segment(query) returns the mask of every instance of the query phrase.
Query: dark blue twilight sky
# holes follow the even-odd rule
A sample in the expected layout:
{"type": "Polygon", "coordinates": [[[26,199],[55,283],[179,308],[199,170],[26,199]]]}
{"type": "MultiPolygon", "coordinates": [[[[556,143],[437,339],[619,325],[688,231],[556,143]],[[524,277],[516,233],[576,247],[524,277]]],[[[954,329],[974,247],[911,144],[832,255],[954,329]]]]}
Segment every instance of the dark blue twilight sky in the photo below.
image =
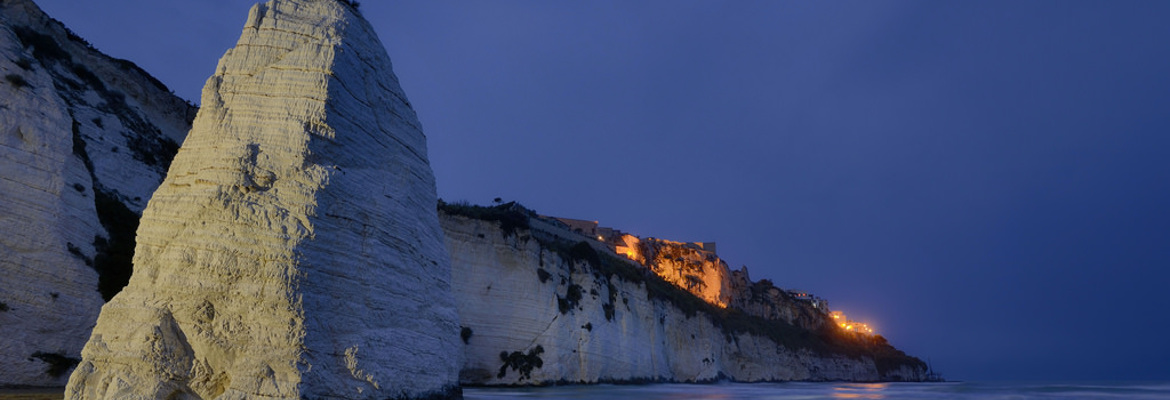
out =
{"type": "MultiPolygon", "coordinates": [[[[441,197],[485,204],[495,197],[518,201],[545,214],[590,219],[637,234],[686,241],[718,241],[720,255],[735,267],[748,264],[752,276],[827,296],[832,307],[871,322],[896,345],[933,363],[951,379],[1170,379],[1170,269],[1170,2],[1160,1],[882,1],[603,1],[393,2],[367,0],[361,8],[377,29],[427,133],[441,197]]],[[[236,42],[250,2],[241,0],[159,1],[107,1],[39,0],[45,9],[106,53],[137,62],[183,96],[194,101],[222,53],[236,42]]]]}

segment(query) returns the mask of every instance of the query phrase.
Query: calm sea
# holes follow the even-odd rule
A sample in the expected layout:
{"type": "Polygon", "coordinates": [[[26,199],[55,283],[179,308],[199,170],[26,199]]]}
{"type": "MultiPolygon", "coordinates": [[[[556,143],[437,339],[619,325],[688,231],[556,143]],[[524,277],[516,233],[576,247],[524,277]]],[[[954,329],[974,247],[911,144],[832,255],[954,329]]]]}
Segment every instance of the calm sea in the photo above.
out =
{"type": "Polygon", "coordinates": [[[880,383],[868,384],[846,383],[775,383],[747,384],[725,383],[702,385],[673,384],[572,386],[537,388],[465,388],[465,399],[470,400],[528,399],[579,399],[584,400],[617,399],[659,400],[715,400],[760,399],[764,400],[815,399],[973,399],[983,400],[1000,399],[1004,400],[1041,399],[1170,399],[1170,382],[1108,382],[1098,383],[1076,382],[1023,383],[1017,382],[991,383],[969,382],[949,383],[880,383]]]}

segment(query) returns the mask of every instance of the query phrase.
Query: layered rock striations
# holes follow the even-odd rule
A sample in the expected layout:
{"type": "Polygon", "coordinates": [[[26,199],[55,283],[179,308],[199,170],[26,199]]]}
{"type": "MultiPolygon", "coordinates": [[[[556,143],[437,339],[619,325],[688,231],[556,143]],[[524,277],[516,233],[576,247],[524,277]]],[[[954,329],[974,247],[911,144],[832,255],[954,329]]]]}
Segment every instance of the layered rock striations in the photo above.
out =
{"type": "Polygon", "coordinates": [[[276,0],[252,8],[237,46],[227,52],[203,90],[202,105],[192,130],[142,217],[134,260],[135,272],[127,287],[104,307],[67,388],[67,398],[402,398],[455,395],[462,348],[450,284],[449,262],[435,210],[435,186],[420,125],[391,69],[390,60],[369,24],[346,1],[276,0]]]}
{"type": "Polygon", "coordinates": [[[99,307],[128,281],[131,270],[130,261],[139,215],[162,180],[173,155],[189,129],[194,107],[170,93],[167,88],[130,62],[111,58],[97,51],[27,0],[0,0],[0,131],[0,252],[0,380],[0,385],[63,386],[98,316],[99,307]]]}
{"type": "Polygon", "coordinates": [[[732,300],[732,277],[728,266],[712,252],[684,243],[652,238],[637,241],[640,256],[636,260],[653,271],[667,281],[717,306],[727,307],[732,300]]]}
{"type": "Polygon", "coordinates": [[[716,255],[714,251],[700,247],[694,243],[686,243],[653,238],[642,239],[626,234],[613,241],[625,256],[670,283],[718,307],[735,309],[748,315],[771,320],[780,320],[806,330],[817,330],[827,323],[827,310],[818,310],[814,302],[797,300],[784,290],[776,287],[769,280],[751,281],[746,267],[731,271],[726,262],[716,255]]]}
{"type": "MultiPolygon", "coordinates": [[[[843,332],[831,323],[784,319],[779,311],[773,319],[749,314],[733,305],[753,295],[733,290],[743,285],[731,280],[726,298],[731,306],[723,307],[691,293],[662,278],[657,271],[614,254],[609,247],[546,222],[517,207],[486,207],[443,205],[440,217],[452,259],[453,287],[461,320],[466,359],[460,377],[463,384],[486,385],[662,381],[697,382],[726,378],[738,381],[839,380],[855,381],[924,380],[925,364],[891,347],[884,339],[843,332]]],[[[780,307],[760,307],[760,311],[787,308],[803,309],[777,298],[780,307]]],[[[755,290],[766,292],[770,284],[754,282],[755,290]]]]}
{"type": "Polygon", "coordinates": [[[0,0],[0,232],[0,273],[0,385],[58,385],[86,351],[68,386],[69,398],[402,398],[455,395],[457,384],[495,385],[627,381],[922,380],[924,366],[879,338],[839,333],[820,311],[764,281],[752,282],[745,269],[734,271],[704,246],[624,235],[617,244],[634,263],[613,254],[613,249],[516,208],[453,207],[436,219],[433,178],[427,162],[425,139],[377,38],[347,1],[274,1],[253,8],[238,45],[225,55],[204,90],[202,112],[172,167],[171,160],[195,110],[132,64],[101,55],[26,0],[0,0]],[[128,278],[138,218],[149,201],[138,236],[134,279],[128,278]],[[98,309],[130,279],[130,286],[105,307],[95,329],[98,309]]]}

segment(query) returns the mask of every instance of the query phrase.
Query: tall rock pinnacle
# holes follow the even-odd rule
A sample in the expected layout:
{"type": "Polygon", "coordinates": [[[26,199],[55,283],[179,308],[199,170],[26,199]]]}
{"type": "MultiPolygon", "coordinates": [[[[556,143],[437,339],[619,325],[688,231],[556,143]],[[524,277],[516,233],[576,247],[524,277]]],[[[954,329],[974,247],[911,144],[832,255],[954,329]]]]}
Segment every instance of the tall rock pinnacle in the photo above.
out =
{"type": "Polygon", "coordinates": [[[450,288],[450,267],[437,217],[435,187],[419,122],[392,72],[390,60],[370,25],[348,4],[334,0],[273,0],[252,8],[239,43],[225,54],[203,91],[201,108],[163,183],[145,209],[138,233],[133,276],[125,289],[105,305],[65,393],[68,398],[405,398],[456,394],[460,358],[459,329],[450,288]]]}

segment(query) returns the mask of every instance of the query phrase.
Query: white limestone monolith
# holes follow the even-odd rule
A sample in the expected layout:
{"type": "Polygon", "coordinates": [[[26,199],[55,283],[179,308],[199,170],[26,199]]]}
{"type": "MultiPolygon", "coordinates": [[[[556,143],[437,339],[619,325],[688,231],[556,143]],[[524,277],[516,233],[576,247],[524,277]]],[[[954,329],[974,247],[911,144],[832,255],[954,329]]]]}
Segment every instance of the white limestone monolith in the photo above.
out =
{"type": "Polygon", "coordinates": [[[128,286],[104,307],[65,393],[67,398],[345,398],[405,398],[457,394],[461,349],[450,283],[450,267],[436,213],[435,186],[420,125],[391,69],[390,60],[372,28],[349,3],[332,0],[274,0],[252,8],[238,44],[227,52],[203,90],[202,107],[167,176],[145,210],[138,233],[133,275],[128,286]]]}

